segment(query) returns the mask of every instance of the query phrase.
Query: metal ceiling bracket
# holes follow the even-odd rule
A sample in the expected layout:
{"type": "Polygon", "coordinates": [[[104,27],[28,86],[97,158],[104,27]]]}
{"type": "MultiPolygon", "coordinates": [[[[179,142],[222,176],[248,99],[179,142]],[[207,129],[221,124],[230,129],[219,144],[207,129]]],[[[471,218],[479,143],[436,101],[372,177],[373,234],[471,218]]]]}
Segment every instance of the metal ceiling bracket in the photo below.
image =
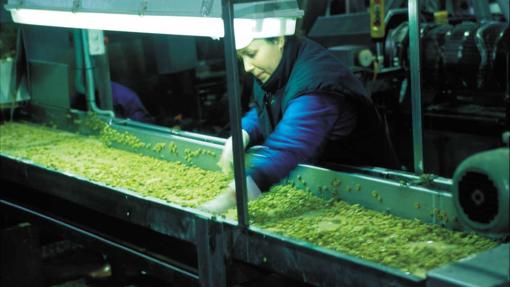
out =
{"type": "Polygon", "coordinates": [[[78,12],[79,8],[80,10],[81,4],[81,0],[75,0],[73,1],[72,12],[74,13],[78,12]]]}
{"type": "Polygon", "coordinates": [[[140,3],[140,10],[138,14],[140,15],[138,16],[142,16],[147,12],[148,8],[148,1],[146,0],[142,0],[140,3]]]}
{"type": "Polygon", "coordinates": [[[200,15],[205,17],[210,15],[212,8],[214,0],[203,0],[201,6],[200,11],[200,15]]]}

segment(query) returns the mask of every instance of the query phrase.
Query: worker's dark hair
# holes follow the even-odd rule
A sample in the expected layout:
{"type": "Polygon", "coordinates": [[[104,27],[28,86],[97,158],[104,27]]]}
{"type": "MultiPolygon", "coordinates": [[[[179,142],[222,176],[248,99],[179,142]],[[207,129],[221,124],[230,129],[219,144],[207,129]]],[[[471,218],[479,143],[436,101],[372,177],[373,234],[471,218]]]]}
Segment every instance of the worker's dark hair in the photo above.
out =
{"type": "MultiPolygon", "coordinates": [[[[281,36],[278,36],[274,37],[264,38],[264,40],[266,40],[268,42],[273,43],[273,44],[278,42],[278,41],[281,36]]],[[[286,39],[288,37],[286,36],[282,36],[286,39]]]]}
{"type": "MultiPolygon", "coordinates": [[[[264,40],[269,43],[273,44],[277,44],[281,36],[275,36],[277,37],[261,38],[264,40]]],[[[241,60],[241,55],[246,48],[246,47],[236,51],[236,54],[237,58],[241,60]]],[[[285,43],[287,40],[287,36],[284,36],[283,35],[285,43]]]]}

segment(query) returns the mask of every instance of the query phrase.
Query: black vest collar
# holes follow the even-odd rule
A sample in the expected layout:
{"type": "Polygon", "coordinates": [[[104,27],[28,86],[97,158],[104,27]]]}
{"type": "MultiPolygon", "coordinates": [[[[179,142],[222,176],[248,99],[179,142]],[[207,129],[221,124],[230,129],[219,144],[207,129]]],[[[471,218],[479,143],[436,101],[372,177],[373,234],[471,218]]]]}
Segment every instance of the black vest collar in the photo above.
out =
{"type": "Polygon", "coordinates": [[[285,86],[288,80],[299,49],[299,41],[294,37],[286,37],[285,42],[284,49],[281,60],[279,64],[276,69],[267,81],[263,84],[259,83],[264,91],[270,93],[275,93],[279,89],[285,86]]]}

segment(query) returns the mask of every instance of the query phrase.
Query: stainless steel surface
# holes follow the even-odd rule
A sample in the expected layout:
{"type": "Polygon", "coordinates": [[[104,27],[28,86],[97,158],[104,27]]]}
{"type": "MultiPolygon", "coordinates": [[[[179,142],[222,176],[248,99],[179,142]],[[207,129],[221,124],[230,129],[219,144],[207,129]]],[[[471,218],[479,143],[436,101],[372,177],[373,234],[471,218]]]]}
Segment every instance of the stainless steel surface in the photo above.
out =
{"type": "Polygon", "coordinates": [[[439,223],[450,228],[461,230],[461,226],[456,219],[458,217],[450,192],[431,189],[427,186],[426,179],[415,178],[406,180],[393,180],[376,177],[352,171],[348,172],[340,172],[318,167],[301,165],[292,172],[287,180],[299,188],[307,190],[323,198],[337,198],[353,204],[359,204],[367,208],[396,215],[405,218],[415,218],[427,223],[439,223]]]}
{"type": "MultiPolygon", "coordinates": [[[[417,176],[412,174],[377,168],[342,168],[346,171],[335,171],[330,169],[306,165],[299,165],[282,183],[293,182],[296,186],[310,191],[324,198],[337,197],[352,203],[357,203],[372,209],[393,214],[407,218],[417,218],[425,222],[440,223],[453,229],[462,229],[455,220],[456,214],[450,191],[451,185],[451,180],[432,176],[417,176]],[[379,194],[382,201],[374,200],[373,191],[379,194]],[[332,182],[336,180],[340,183],[332,187],[332,182]]],[[[113,121],[112,126],[122,132],[127,132],[134,134],[145,142],[151,144],[173,141],[180,149],[187,148],[192,150],[200,148],[215,152],[219,156],[222,146],[222,140],[214,143],[208,141],[202,141],[197,138],[190,138],[183,136],[167,134],[165,130],[160,131],[149,129],[143,129],[137,126],[125,125],[119,125],[113,121]]],[[[208,170],[218,170],[216,163],[218,157],[200,156],[192,159],[190,163],[208,170]]],[[[137,149],[136,152],[162,157],[168,160],[183,160],[174,154],[156,153],[150,150],[142,151],[137,149]]],[[[130,149],[126,146],[118,146],[119,148],[130,149]]]]}
{"type": "Polygon", "coordinates": [[[207,142],[212,144],[223,145],[225,144],[225,139],[207,135],[184,131],[179,130],[150,124],[146,124],[138,121],[134,121],[129,119],[121,119],[117,118],[112,121],[120,126],[129,126],[139,128],[145,130],[157,132],[165,134],[169,134],[185,138],[197,140],[203,142],[207,142]]]}
{"type": "MultiPolygon", "coordinates": [[[[422,221],[432,223],[439,223],[453,229],[463,229],[456,221],[457,214],[453,205],[450,191],[451,181],[431,176],[419,176],[382,169],[374,169],[344,168],[344,171],[335,171],[330,169],[306,165],[299,165],[282,183],[292,182],[295,186],[309,191],[319,196],[327,199],[332,197],[339,198],[351,203],[358,203],[368,208],[397,215],[406,218],[416,218],[422,221]]],[[[203,149],[216,155],[200,155],[186,159],[185,153],[175,154],[166,149],[159,151],[155,151],[150,148],[135,148],[117,143],[113,143],[115,147],[171,161],[179,161],[194,165],[204,169],[218,171],[217,161],[222,148],[221,144],[213,143],[171,134],[161,131],[112,122],[110,127],[122,133],[127,132],[137,137],[151,146],[164,142],[173,142],[180,151],[203,149]]],[[[72,197],[75,201],[89,204],[98,209],[106,199],[97,198],[95,202],[85,195],[81,197],[72,197]]],[[[144,203],[148,199],[124,190],[117,190],[118,196],[126,195],[133,196],[144,203]]],[[[80,184],[100,186],[100,183],[80,182],[85,179],[73,176],[67,180],[72,182],[73,178],[80,184]]],[[[30,168],[30,164],[21,162],[14,165],[18,168],[30,168]]],[[[49,181],[52,175],[59,174],[52,171],[44,171],[45,176],[49,181]]],[[[166,206],[178,207],[170,204],[157,199],[149,199],[166,206]]],[[[178,210],[197,212],[197,210],[182,207],[178,210]]],[[[52,190],[59,187],[55,186],[48,189],[52,190]]],[[[24,176],[25,180],[32,181],[24,176]]]]}
{"type": "MultiPolygon", "coordinates": [[[[240,228],[235,221],[219,218],[192,208],[187,208],[158,199],[143,196],[125,189],[108,187],[75,175],[50,170],[28,161],[16,159],[2,155],[0,159],[1,177],[30,187],[42,195],[60,198],[126,222],[142,226],[162,234],[202,246],[198,253],[201,260],[199,264],[200,280],[216,279],[215,284],[221,285],[225,278],[214,277],[214,272],[222,272],[224,256],[288,275],[293,278],[322,286],[340,284],[356,284],[366,286],[423,286],[428,278],[420,278],[390,267],[320,247],[304,241],[274,234],[256,227],[240,228]]],[[[330,169],[304,165],[299,165],[283,183],[292,182],[296,186],[324,198],[339,198],[351,203],[357,203],[368,208],[430,223],[437,223],[450,228],[462,230],[455,218],[457,217],[452,201],[452,196],[448,190],[431,189],[434,180],[377,169],[370,175],[364,171],[353,168],[347,172],[334,171],[330,169]]],[[[173,141],[180,148],[201,148],[219,153],[223,146],[212,143],[169,134],[152,129],[118,124],[112,121],[111,127],[122,132],[126,131],[151,144],[173,141]]],[[[215,158],[197,157],[191,163],[209,170],[218,170],[215,158]]],[[[155,156],[171,160],[182,160],[182,156],[156,153],[155,156]]],[[[154,152],[149,148],[134,150],[138,153],[150,155],[154,152]]],[[[444,180],[440,183],[441,188],[448,188],[448,181],[444,180]]],[[[130,150],[129,146],[117,145],[118,148],[130,150]]],[[[209,281],[206,285],[216,286],[209,281]]]]}
{"type": "Polygon", "coordinates": [[[69,74],[71,67],[65,64],[42,62],[44,61],[30,61],[28,69],[29,69],[31,98],[31,104],[35,106],[58,108],[64,111],[70,108],[70,96],[72,93],[73,85],[69,74]]]}
{"type": "Polygon", "coordinates": [[[114,120],[110,126],[121,132],[127,132],[134,135],[139,138],[145,143],[153,145],[160,143],[168,143],[172,142],[182,151],[188,150],[193,151],[198,149],[202,149],[213,153],[214,156],[205,155],[201,154],[194,157],[185,158],[185,153],[182,152],[178,155],[172,153],[166,149],[160,152],[149,149],[136,149],[126,145],[121,145],[115,142],[113,145],[119,148],[156,157],[163,158],[172,161],[180,161],[208,170],[218,171],[219,168],[217,164],[224,140],[219,138],[208,137],[200,138],[199,134],[189,133],[180,134],[176,133],[172,130],[167,128],[161,128],[154,126],[131,121],[124,121],[120,124],[114,120]]]}
{"type": "MultiPolygon", "coordinates": [[[[395,287],[412,286],[424,286],[426,279],[405,273],[399,270],[353,256],[319,247],[305,242],[272,234],[251,226],[248,231],[232,230],[235,240],[232,247],[232,258],[280,273],[316,286],[359,286],[382,287],[391,286],[395,287]]],[[[229,230],[231,226],[226,226],[229,230]]]]}
{"type": "Polygon", "coordinates": [[[437,269],[429,273],[429,277],[426,287],[450,287],[477,286],[481,287],[498,286],[508,286],[510,281],[510,251],[510,243],[506,243],[490,250],[466,259],[461,262],[454,263],[437,269]],[[498,265],[493,263],[498,261],[498,265]]]}

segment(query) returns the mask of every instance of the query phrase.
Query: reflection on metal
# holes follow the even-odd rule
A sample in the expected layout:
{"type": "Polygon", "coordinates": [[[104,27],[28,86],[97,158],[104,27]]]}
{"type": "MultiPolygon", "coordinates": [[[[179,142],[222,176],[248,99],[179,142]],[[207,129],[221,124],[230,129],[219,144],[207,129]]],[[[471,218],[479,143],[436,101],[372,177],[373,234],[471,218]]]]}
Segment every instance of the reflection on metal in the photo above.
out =
{"type": "Polygon", "coordinates": [[[423,162],[423,151],[422,128],[422,115],[421,92],[420,44],[420,0],[410,0],[408,4],[409,14],[409,34],[411,82],[412,116],[413,149],[414,161],[414,172],[421,175],[424,171],[423,162]]]}
{"type": "MultiPolygon", "coordinates": [[[[172,135],[199,141],[203,142],[207,142],[212,144],[223,145],[225,144],[225,139],[207,135],[184,131],[176,129],[169,128],[156,125],[148,124],[128,119],[121,119],[117,118],[112,121],[119,126],[123,126],[139,128],[145,130],[166,134],[172,135]]],[[[81,112],[77,112],[78,114],[81,112]]]]}

